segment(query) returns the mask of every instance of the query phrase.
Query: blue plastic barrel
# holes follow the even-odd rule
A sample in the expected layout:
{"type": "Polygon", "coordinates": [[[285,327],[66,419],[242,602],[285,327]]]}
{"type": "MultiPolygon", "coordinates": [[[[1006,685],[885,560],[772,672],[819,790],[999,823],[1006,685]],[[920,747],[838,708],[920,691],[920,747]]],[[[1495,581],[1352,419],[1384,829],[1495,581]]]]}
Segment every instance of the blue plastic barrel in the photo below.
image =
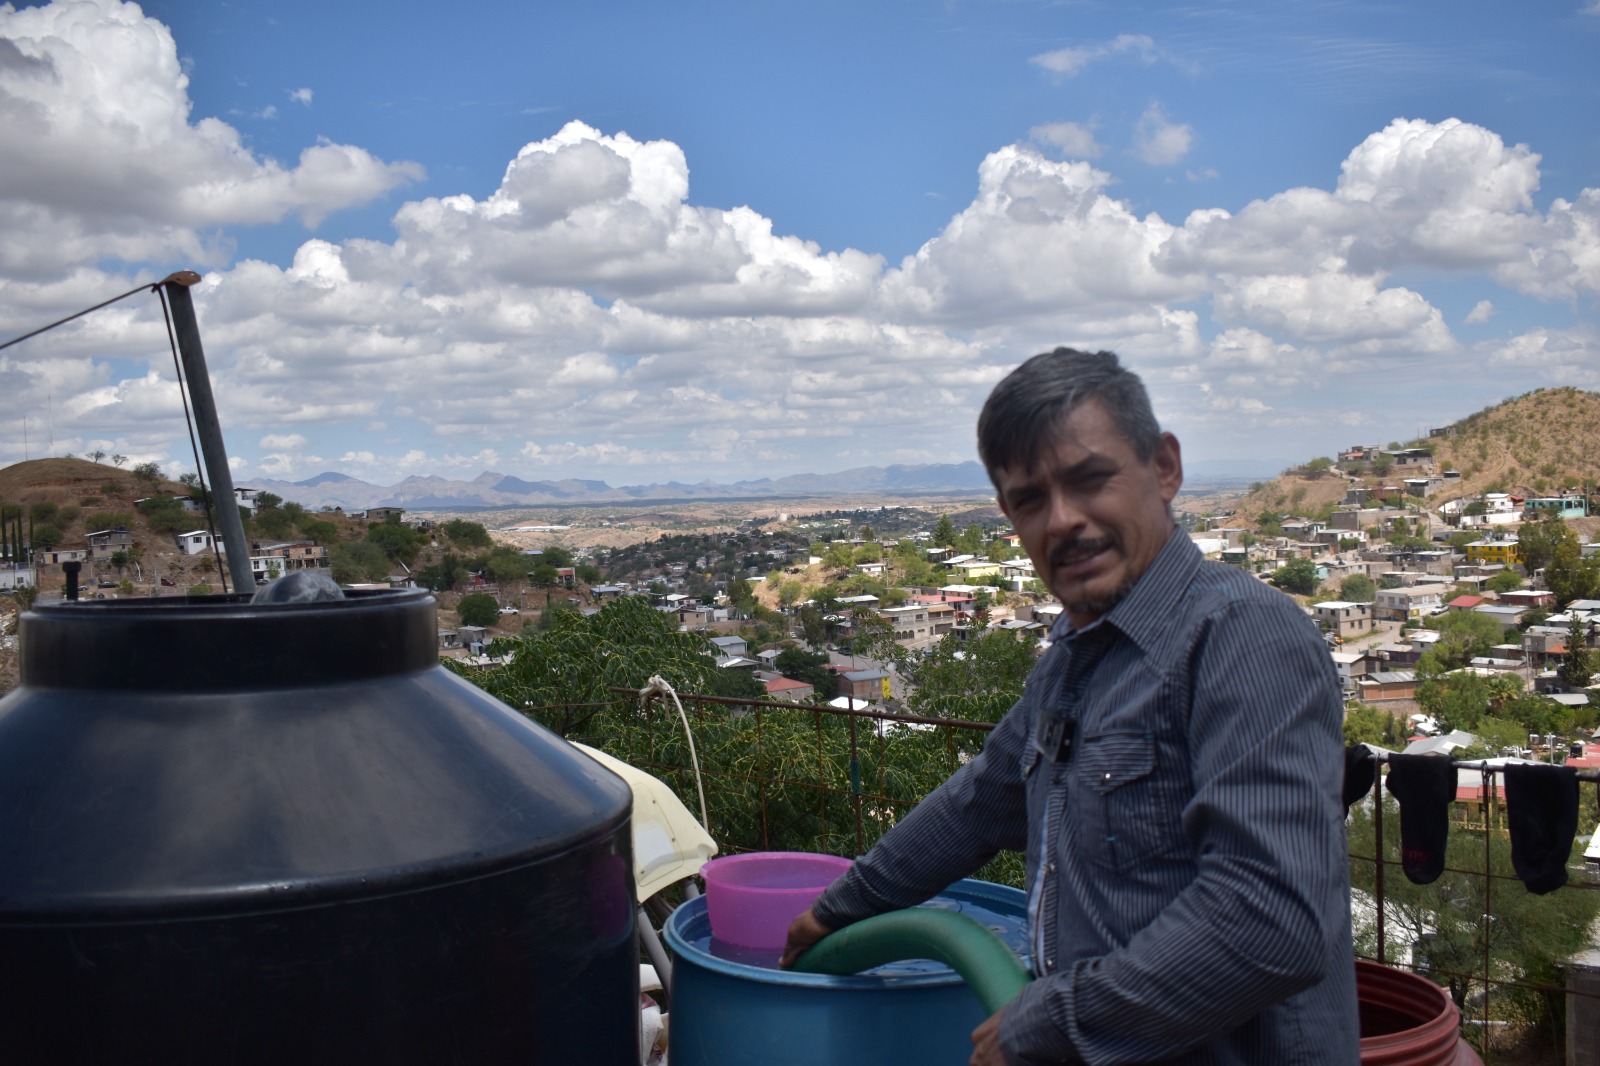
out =
{"type": "MultiPolygon", "coordinates": [[[[970,1032],[988,1016],[962,978],[946,967],[930,963],[885,967],[886,973],[845,977],[795,973],[741,961],[738,949],[725,949],[712,939],[703,896],[679,906],[666,925],[666,937],[676,956],[671,1006],[669,1060],[676,1066],[721,1066],[742,1062],[776,1066],[830,1066],[841,1062],[859,1066],[944,1066],[965,1066],[971,1054],[970,1032]]],[[[955,883],[928,904],[961,911],[979,919],[1020,952],[1025,942],[1026,898],[1018,889],[970,879],[955,883]]]]}

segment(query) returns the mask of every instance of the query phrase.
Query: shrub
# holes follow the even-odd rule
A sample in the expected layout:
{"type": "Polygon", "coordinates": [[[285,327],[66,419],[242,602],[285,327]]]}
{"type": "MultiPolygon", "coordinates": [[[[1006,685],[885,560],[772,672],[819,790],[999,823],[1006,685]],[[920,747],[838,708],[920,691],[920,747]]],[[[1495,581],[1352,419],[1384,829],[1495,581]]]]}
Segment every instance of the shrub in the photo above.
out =
{"type": "Polygon", "coordinates": [[[486,593],[473,593],[462,597],[457,606],[457,612],[463,624],[468,625],[486,627],[494,624],[499,618],[499,607],[494,597],[486,593]]]}
{"type": "Polygon", "coordinates": [[[119,527],[126,528],[131,521],[131,515],[124,511],[99,511],[89,514],[85,521],[88,531],[93,532],[112,529],[119,527]]]}

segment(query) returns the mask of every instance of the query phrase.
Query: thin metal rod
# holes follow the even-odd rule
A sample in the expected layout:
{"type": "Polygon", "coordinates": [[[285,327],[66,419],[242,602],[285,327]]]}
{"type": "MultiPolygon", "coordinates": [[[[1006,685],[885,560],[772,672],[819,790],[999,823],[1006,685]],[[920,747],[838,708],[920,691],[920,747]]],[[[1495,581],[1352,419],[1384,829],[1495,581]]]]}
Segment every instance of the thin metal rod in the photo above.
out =
{"type": "Polygon", "coordinates": [[[246,539],[211,386],[189,287],[199,281],[199,275],[183,270],[162,281],[171,308],[176,336],[193,406],[197,432],[208,475],[222,543],[218,548],[225,549],[229,572],[236,592],[254,589],[254,580],[250,565],[250,545],[246,539]]]}
{"type": "Polygon", "coordinates": [[[1483,959],[1484,991],[1482,1005],[1484,1024],[1484,1035],[1482,1051],[1485,1063],[1489,1061],[1489,1045],[1491,980],[1492,886],[1492,857],[1491,846],[1494,833],[1494,811],[1496,796],[1495,781],[1492,768],[1485,763],[1481,768],[1482,792],[1485,802],[1484,863],[1484,903],[1481,921],[1483,929],[1483,959]]]}
{"type": "Polygon", "coordinates": [[[0,351],[5,349],[110,305],[139,293],[149,291],[155,287],[147,283],[139,286],[127,292],[33,330],[0,344],[0,351]]]}
{"type": "Polygon", "coordinates": [[[1375,859],[1375,891],[1377,906],[1377,961],[1381,964],[1386,964],[1385,921],[1386,904],[1384,826],[1383,783],[1383,773],[1375,773],[1374,829],[1375,859]]]}
{"type": "Polygon", "coordinates": [[[655,969],[663,988],[670,998],[672,987],[672,963],[659,937],[643,907],[636,907],[636,931],[647,955],[655,969]]]}

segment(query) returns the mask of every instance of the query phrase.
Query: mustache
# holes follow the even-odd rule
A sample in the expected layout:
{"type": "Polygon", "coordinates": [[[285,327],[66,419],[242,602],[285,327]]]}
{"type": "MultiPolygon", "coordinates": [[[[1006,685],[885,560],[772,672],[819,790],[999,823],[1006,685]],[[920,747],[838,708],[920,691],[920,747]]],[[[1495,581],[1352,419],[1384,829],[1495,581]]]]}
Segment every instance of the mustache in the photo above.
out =
{"type": "Polygon", "coordinates": [[[1075,538],[1060,544],[1050,552],[1049,561],[1052,566],[1065,565],[1073,561],[1090,556],[1113,546],[1114,540],[1109,537],[1098,537],[1094,538],[1075,538]]]}

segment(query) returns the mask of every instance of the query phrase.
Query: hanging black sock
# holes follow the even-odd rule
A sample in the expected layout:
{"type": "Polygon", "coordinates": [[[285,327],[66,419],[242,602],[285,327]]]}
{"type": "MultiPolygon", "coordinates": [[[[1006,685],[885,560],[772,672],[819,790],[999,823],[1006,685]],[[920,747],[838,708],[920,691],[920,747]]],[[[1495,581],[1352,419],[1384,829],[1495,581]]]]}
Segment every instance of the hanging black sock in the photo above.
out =
{"type": "Polygon", "coordinates": [[[1407,878],[1415,884],[1429,884],[1436,880],[1444,870],[1447,838],[1449,805],[1455,800],[1457,779],[1454,763],[1447,755],[1390,755],[1387,785],[1400,804],[1402,868],[1407,878]]]}
{"type": "Polygon", "coordinates": [[[1508,764],[1504,769],[1507,812],[1514,869],[1529,891],[1542,895],[1562,886],[1568,879],[1567,866],[1577,826],[1578,786],[1575,768],[1543,764],[1508,764]]]}
{"type": "Polygon", "coordinates": [[[1376,763],[1369,748],[1364,744],[1355,744],[1344,749],[1344,767],[1343,802],[1347,810],[1371,791],[1375,777],[1376,763]]]}

